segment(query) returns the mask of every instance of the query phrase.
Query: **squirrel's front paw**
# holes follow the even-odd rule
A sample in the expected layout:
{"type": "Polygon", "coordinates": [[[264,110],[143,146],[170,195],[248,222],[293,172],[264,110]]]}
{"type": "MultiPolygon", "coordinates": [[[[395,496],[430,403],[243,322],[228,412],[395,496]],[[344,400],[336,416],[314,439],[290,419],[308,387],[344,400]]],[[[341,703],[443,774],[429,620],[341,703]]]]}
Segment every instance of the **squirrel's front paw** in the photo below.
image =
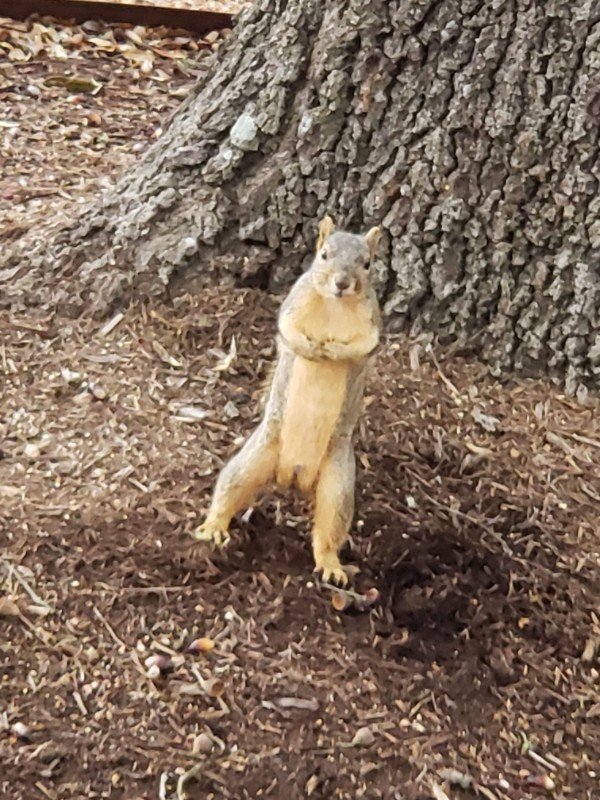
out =
{"type": "Polygon", "coordinates": [[[336,347],[334,342],[324,342],[322,346],[322,352],[325,358],[331,359],[335,357],[336,351],[336,347]]]}
{"type": "Polygon", "coordinates": [[[195,530],[192,535],[196,541],[208,543],[217,548],[225,548],[229,543],[231,538],[227,529],[220,525],[206,521],[195,530]]]}
{"type": "Polygon", "coordinates": [[[321,577],[324,582],[335,584],[339,586],[346,586],[348,582],[348,577],[337,556],[332,554],[329,554],[321,558],[317,559],[315,571],[321,573],[321,577]]]}
{"type": "Polygon", "coordinates": [[[347,345],[341,342],[332,341],[323,343],[322,351],[325,358],[331,360],[343,360],[347,355],[347,345]]]}

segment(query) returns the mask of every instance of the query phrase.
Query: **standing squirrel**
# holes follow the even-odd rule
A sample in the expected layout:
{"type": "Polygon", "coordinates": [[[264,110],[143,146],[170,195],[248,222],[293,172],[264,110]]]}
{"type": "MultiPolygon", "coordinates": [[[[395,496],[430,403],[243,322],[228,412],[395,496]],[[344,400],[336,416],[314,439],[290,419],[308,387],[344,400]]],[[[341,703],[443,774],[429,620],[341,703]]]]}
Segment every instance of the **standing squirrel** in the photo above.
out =
{"type": "Polygon", "coordinates": [[[278,320],[278,357],[263,418],[242,448],[225,466],[219,476],[206,520],[194,533],[194,538],[222,547],[230,541],[228,530],[231,519],[239,511],[250,506],[261,491],[271,485],[287,488],[294,485],[314,498],[313,550],[316,570],[321,571],[323,579],[345,585],[348,579],[339,559],[339,550],[346,541],[354,512],[355,464],[352,437],[362,407],[365,379],[370,357],[378,346],[381,330],[381,316],[368,271],[380,237],[380,228],[372,228],[365,236],[335,230],[333,221],[327,215],[320,224],[316,255],[311,267],[299,278],[282,304],[278,320]]]}

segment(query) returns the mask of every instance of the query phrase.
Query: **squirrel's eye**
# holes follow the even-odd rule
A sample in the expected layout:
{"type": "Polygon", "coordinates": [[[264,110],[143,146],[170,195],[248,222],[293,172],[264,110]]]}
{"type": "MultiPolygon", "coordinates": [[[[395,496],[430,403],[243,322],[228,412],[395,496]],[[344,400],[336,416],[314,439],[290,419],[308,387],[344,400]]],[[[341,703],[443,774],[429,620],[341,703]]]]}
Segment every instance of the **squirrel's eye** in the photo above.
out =
{"type": "Polygon", "coordinates": [[[326,251],[322,251],[321,256],[323,260],[326,260],[328,256],[326,251]]]}

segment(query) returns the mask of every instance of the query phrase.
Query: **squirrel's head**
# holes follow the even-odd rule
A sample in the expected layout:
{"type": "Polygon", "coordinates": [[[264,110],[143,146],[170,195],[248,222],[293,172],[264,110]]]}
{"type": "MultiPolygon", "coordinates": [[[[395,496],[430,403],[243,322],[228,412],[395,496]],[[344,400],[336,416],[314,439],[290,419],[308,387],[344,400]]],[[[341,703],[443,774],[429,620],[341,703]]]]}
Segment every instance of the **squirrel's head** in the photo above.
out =
{"type": "Polygon", "coordinates": [[[315,287],[320,294],[327,296],[343,297],[363,294],[369,279],[368,271],[380,237],[380,229],[376,227],[372,228],[364,235],[353,234],[342,231],[337,231],[331,218],[327,216],[320,222],[316,254],[311,270],[315,287]]]}

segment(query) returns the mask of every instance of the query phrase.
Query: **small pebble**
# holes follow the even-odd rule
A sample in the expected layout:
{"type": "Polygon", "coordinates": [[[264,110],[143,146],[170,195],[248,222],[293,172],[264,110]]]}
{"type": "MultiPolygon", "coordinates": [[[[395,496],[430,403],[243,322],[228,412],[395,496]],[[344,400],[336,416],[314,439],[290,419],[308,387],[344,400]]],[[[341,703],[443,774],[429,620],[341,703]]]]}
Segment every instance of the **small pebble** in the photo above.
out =
{"type": "Polygon", "coordinates": [[[12,732],[19,738],[23,740],[27,740],[30,738],[29,729],[24,723],[18,721],[14,723],[11,727],[12,732]]]}
{"type": "Polygon", "coordinates": [[[211,752],[214,746],[213,741],[209,735],[205,733],[202,733],[195,737],[192,746],[192,751],[194,754],[203,753],[207,753],[211,752]]]}
{"type": "Polygon", "coordinates": [[[156,664],[154,664],[148,668],[147,673],[148,677],[152,680],[158,680],[161,676],[161,668],[156,664]]]}
{"type": "Polygon", "coordinates": [[[356,732],[351,743],[352,746],[361,747],[366,747],[372,745],[375,741],[375,737],[371,729],[367,727],[361,727],[356,732]]]}

